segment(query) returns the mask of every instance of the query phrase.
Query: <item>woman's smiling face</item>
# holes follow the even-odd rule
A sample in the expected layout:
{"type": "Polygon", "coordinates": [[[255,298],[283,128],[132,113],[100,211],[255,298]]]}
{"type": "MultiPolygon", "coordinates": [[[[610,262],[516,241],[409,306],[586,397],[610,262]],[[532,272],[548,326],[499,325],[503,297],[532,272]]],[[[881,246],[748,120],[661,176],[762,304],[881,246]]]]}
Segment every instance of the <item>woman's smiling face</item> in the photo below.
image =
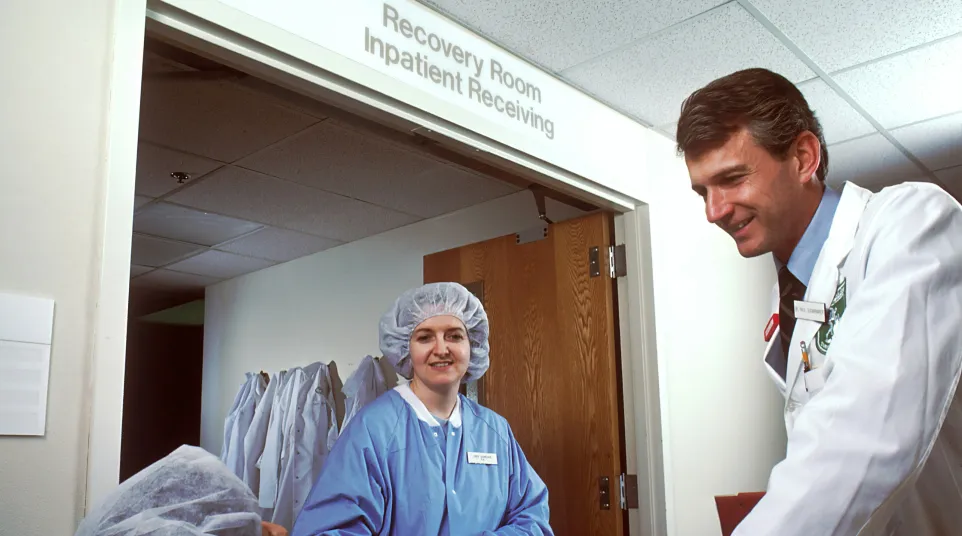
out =
{"type": "Polygon", "coordinates": [[[435,390],[458,386],[467,372],[470,356],[470,346],[465,325],[459,318],[444,315],[429,318],[416,327],[412,336],[410,346],[410,355],[415,381],[435,390]]]}

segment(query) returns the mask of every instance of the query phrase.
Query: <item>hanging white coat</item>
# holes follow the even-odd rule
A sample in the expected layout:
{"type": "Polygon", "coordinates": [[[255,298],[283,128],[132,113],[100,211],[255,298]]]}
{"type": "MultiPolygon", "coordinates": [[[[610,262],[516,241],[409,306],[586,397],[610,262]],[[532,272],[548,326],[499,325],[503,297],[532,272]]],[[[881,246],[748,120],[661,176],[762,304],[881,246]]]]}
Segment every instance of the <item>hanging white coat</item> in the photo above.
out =
{"type": "Polygon", "coordinates": [[[260,489],[260,471],[259,466],[266,442],[271,411],[275,393],[282,381],[283,374],[273,374],[255,411],[243,443],[244,455],[244,468],[242,479],[257,495],[260,489]]]}
{"type": "MultiPolygon", "coordinates": [[[[825,303],[829,310],[827,322],[798,319],[793,335],[785,381],[766,364],[787,401],[784,413],[789,436],[786,458],[773,469],[766,495],[736,530],[734,536],[826,536],[857,535],[940,536],[962,534],[962,400],[957,390],[962,362],[962,207],[942,190],[930,184],[909,183],[885,189],[876,195],[847,182],[807,290],[805,301],[825,303]],[[803,373],[800,342],[809,344],[813,369],[803,373]]],[[[777,332],[770,339],[767,362],[773,362],[782,352],[777,332]]],[[[773,294],[773,312],[778,310],[778,288],[773,294]]]]}
{"type": "Polygon", "coordinates": [[[243,479],[245,454],[244,445],[244,440],[250,426],[256,408],[264,392],[266,386],[264,380],[259,374],[247,373],[245,383],[239,392],[225,423],[225,441],[221,459],[233,473],[243,479]]]}
{"type": "Polygon", "coordinates": [[[342,391],[345,396],[345,413],[342,428],[346,428],[355,415],[365,406],[386,392],[393,387],[394,382],[389,382],[385,376],[378,362],[371,356],[366,356],[360,363],[355,371],[344,384],[342,391]]]}
{"type": "MultiPolygon", "coordinates": [[[[327,365],[319,362],[306,367],[289,370],[283,389],[285,393],[281,398],[283,408],[279,413],[280,435],[269,435],[265,449],[265,459],[268,452],[272,453],[271,464],[276,453],[278,470],[276,480],[273,484],[274,494],[270,519],[274,523],[291,529],[337,436],[337,428],[330,374],[327,365]]],[[[265,497],[261,497],[261,505],[265,504],[265,497]]]]}

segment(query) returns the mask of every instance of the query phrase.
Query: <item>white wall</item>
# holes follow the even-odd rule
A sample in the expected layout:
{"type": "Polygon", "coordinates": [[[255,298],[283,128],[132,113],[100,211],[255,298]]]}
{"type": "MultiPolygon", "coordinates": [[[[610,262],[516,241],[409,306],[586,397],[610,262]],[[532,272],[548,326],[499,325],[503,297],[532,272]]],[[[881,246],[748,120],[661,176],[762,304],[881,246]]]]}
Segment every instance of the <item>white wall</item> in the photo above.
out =
{"type": "MultiPolygon", "coordinates": [[[[84,509],[92,396],[88,390],[96,375],[91,364],[94,354],[112,348],[120,369],[108,365],[111,374],[123,379],[124,320],[129,259],[129,215],[132,211],[134,161],[133,142],[128,155],[110,137],[123,131],[135,134],[137,99],[133,99],[133,113],[113,114],[119,104],[111,98],[111,83],[119,83],[118,56],[123,56],[124,68],[139,82],[139,49],[124,52],[117,45],[118,34],[130,37],[142,41],[143,12],[127,26],[117,29],[117,0],[53,1],[5,0],[0,7],[0,72],[4,73],[0,96],[0,142],[2,194],[0,200],[0,291],[53,298],[56,302],[45,437],[28,438],[0,437],[0,535],[72,535],[84,509]],[[104,249],[104,221],[127,213],[126,239],[122,221],[109,252],[104,249]],[[117,284],[101,285],[106,257],[122,272],[117,284]],[[95,333],[102,326],[112,342],[103,345],[95,333]],[[104,326],[107,317],[121,320],[119,325],[104,326]],[[120,178],[108,189],[107,174],[120,178]],[[99,302],[108,315],[98,312],[98,296],[109,301],[99,302]]],[[[106,390],[116,395],[123,388],[119,381],[106,390]]],[[[119,420],[112,431],[119,451],[119,420]]],[[[114,399],[113,409],[118,417],[121,410],[114,399]]],[[[136,10],[138,1],[124,3],[136,10]]]]}
{"type": "Polygon", "coordinates": [[[743,260],[730,237],[706,221],[702,201],[691,191],[684,160],[674,156],[674,145],[665,138],[651,139],[650,163],[653,193],[650,215],[656,339],[661,411],[668,535],[676,536],[704,536],[720,533],[713,496],[765,489],[770,469],[784,456],[785,435],[781,409],[784,403],[763,368],[763,329],[770,315],[769,300],[776,273],[770,256],[743,260]]]}
{"type": "MultiPolygon", "coordinates": [[[[423,257],[427,254],[509,234],[539,225],[536,206],[531,192],[521,192],[448,215],[407,226],[209,287],[206,296],[201,446],[217,454],[222,447],[224,419],[246,371],[276,371],[317,361],[336,362],[341,381],[345,381],[365,355],[378,355],[378,320],[402,291],[423,283],[423,257]]],[[[548,216],[558,222],[577,213],[572,208],[548,200],[548,216]]]]}

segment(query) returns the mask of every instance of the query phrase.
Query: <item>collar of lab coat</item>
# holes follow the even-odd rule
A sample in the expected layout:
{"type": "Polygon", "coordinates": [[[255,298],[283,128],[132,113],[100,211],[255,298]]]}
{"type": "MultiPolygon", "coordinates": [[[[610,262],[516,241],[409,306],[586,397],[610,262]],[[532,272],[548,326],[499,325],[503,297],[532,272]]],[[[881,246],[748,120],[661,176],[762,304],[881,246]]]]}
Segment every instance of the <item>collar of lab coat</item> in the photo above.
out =
{"type": "MultiPolygon", "coordinates": [[[[828,237],[819,254],[804,299],[809,302],[830,303],[836,291],[840,266],[851,251],[860,219],[869,200],[873,194],[867,190],[847,182],[844,186],[828,237]]],[[[801,367],[801,353],[798,341],[810,342],[822,324],[818,322],[800,320],[796,324],[789,352],[786,374],[786,386],[792,386],[788,393],[794,391],[796,380],[801,367]]],[[[776,311],[778,306],[776,299],[775,305],[776,311]]]]}
{"type": "MultiPolygon", "coordinates": [[[[440,427],[440,424],[423,403],[410,388],[410,382],[404,382],[393,388],[407,403],[412,408],[419,419],[431,426],[440,427]]],[[[460,428],[462,424],[462,417],[461,398],[459,394],[455,407],[449,420],[449,424],[456,428],[460,428]]]]}

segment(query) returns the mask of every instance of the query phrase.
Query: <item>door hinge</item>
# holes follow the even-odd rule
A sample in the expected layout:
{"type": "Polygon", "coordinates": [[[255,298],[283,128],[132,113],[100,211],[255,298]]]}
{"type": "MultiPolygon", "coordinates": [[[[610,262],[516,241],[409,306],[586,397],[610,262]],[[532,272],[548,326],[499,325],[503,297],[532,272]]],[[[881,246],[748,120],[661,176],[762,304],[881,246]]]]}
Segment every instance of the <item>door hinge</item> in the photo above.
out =
{"type": "Polygon", "coordinates": [[[638,486],[637,475],[627,474],[621,474],[619,478],[620,490],[620,506],[622,510],[634,509],[638,509],[638,486]]]}
{"type": "Polygon", "coordinates": [[[623,245],[609,246],[608,250],[609,260],[609,274],[612,279],[627,276],[627,268],[626,247],[623,245]]]}
{"type": "Polygon", "coordinates": [[[607,477],[599,477],[599,499],[600,503],[599,505],[602,510],[610,510],[610,479],[607,477]]]}

